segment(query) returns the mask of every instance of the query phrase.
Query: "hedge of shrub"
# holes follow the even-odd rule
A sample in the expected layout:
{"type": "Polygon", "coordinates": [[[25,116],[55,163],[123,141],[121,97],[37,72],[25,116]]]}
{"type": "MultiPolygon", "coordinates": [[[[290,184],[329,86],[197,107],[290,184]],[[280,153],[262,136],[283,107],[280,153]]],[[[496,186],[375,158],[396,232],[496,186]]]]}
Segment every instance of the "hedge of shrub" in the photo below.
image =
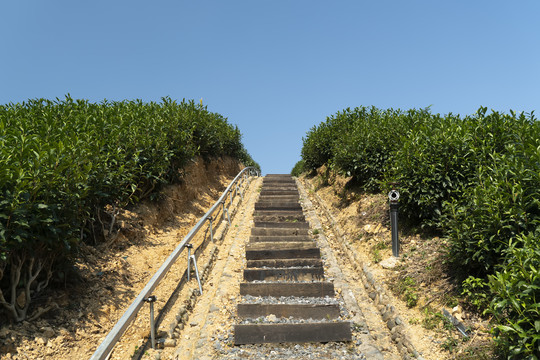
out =
{"type": "Polygon", "coordinates": [[[302,149],[303,171],[310,171],[323,164],[353,178],[364,190],[388,192],[390,182],[397,182],[400,193],[400,214],[411,222],[444,233],[449,239],[449,259],[460,272],[462,280],[469,276],[492,290],[488,297],[492,300],[487,310],[497,314],[501,322],[497,339],[511,357],[540,356],[540,324],[537,301],[540,297],[538,262],[540,223],[540,125],[533,114],[488,112],[486,108],[480,108],[475,114],[467,116],[431,114],[428,109],[403,111],[360,107],[339,112],[308,132],[302,149]],[[524,256],[531,253],[531,259],[525,262],[524,256]]]}
{"type": "Polygon", "coordinates": [[[55,265],[73,255],[80,241],[95,242],[100,236],[98,222],[109,217],[104,210],[105,205],[124,206],[152,195],[164,184],[179,180],[182,167],[195,156],[212,157],[229,156],[239,159],[246,165],[256,165],[242,144],[240,131],[223,117],[192,101],[177,102],[166,97],[160,102],[126,101],[93,103],[68,97],[55,101],[40,99],[0,106],[0,303],[15,320],[25,319],[31,295],[47,285],[55,265]],[[21,304],[13,300],[22,294],[28,298],[21,304]]]}

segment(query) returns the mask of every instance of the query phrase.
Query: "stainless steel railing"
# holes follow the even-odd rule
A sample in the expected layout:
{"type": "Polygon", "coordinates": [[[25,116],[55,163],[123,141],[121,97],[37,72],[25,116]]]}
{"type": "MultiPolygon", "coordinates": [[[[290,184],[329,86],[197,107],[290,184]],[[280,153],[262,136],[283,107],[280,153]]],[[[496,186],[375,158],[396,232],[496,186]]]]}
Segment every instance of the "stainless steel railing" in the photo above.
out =
{"type": "Polygon", "coordinates": [[[232,205],[233,197],[238,195],[241,185],[246,181],[249,176],[260,176],[259,172],[253,167],[246,167],[238,174],[215,203],[190,231],[168,257],[121,317],[98,347],[90,359],[93,360],[105,360],[145,303],[145,301],[151,294],[178,258],[186,246],[204,225],[206,221],[210,220],[210,233],[212,237],[212,215],[220,205],[223,207],[223,211],[224,219],[227,219],[230,225],[229,213],[227,205],[227,195],[229,195],[229,207],[232,205]]]}

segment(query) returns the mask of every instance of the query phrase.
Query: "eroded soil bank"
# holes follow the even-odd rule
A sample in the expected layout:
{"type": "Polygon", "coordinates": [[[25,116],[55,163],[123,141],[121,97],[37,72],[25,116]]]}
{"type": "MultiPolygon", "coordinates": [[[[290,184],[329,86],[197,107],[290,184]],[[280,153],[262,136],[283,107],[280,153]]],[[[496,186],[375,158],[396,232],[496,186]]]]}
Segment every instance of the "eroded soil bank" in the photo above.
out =
{"type": "MultiPolygon", "coordinates": [[[[88,359],[104,337],[166,258],[197,221],[214,203],[228,184],[242,167],[236,160],[226,158],[205,162],[198,158],[185,168],[184,183],[166,187],[162,193],[162,200],[155,202],[144,202],[130,210],[121,210],[117,219],[120,229],[109,235],[105,242],[96,246],[82,245],[79,258],[75,264],[79,278],[64,285],[47,289],[35,302],[35,306],[55,305],[56,309],[50,311],[35,321],[15,324],[0,324],[0,359],[88,359]]],[[[119,351],[121,358],[125,358],[148,337],[148,323],[146,311],[140,316],[126,332],[126,339],[119,351]]],[[[179,261],[177,268],[173,268],[159,286],[157,308],[164,305],[168,293],[172,293],[187,265],[179,261]]]]}

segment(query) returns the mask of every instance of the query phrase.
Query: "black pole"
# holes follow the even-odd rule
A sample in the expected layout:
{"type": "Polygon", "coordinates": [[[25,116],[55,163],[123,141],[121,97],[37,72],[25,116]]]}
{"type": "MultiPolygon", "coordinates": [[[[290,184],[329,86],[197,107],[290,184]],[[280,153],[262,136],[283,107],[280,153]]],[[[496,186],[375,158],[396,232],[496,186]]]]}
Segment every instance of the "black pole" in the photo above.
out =
{"type": "Polygon", "coordinates": [[[400,247],[398,233],[398,208],[399,192],[394,189],[389,192],[390,208],[391,234],[392,246],[392,252],[394,257],[399,257],[399,249],[400,247]]]}
{"type": "Polygon", "coordinates": [[[397,201],[395,202],[391,202],[390,205],[391,232],[392,242],[392,250],[393,256],[398,257],[399,257],[399,251],[400,247],[398,235],[398,205],[397,201]]]}

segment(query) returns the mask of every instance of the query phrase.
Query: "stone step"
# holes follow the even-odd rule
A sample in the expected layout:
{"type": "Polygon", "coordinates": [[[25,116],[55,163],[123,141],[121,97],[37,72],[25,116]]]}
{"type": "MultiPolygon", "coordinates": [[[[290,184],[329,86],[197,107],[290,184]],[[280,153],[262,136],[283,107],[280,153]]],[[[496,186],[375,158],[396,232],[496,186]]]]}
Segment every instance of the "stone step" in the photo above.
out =
{"type": "Polygon", "coordinates": [[[330,282],[259,282],[244,282],[240,284],[240,294],[243,295],[259,296],[286,297],[292,296],[301,297],[317,297],[334,296],[334,284],[330,282]]]}
{"type": "Polygon", "coordinates": [[[251,235],[258,236],[287,236],[302,235],[304,236],[309,235],[309,229],[305,228],[304,229],[294,228],[284,228],[280,229],[264,228],[251,228],[251,235]]]}
{"type": "MultiPolygon", "coordinates": [[[[262,197],[257,200],[256,204],[260,204],[277,203],[284,203],[289,204],[293,203],[296,204],[300,204],[300,202],[299,198],[297,199],[283,199],[283,200],[276,198],[272,196],[273,197],[269,196],[265,197],[262,197]]],[[[281,210],[284,211],[286,210],[281,210]]]]}
{"type": "Polygon", "coordinates": [[[260,195],[258,199],[258,201],[264,202],[268,202],[273,201],[273,202],[282,201],[299,202],[300,197],[296,195],[260,195]]]}
{"type": "Polygon", "coordinates": [[[302,214],[297,214],[295,215],[257,215],[253,217],[254,222],[305,222],[305,216],[302,214]]]}
{"type": "Polygon", "coordinates": [[[248,344],[275,343],[292,343],[319,342],[342,341],[351,341],[352,337],[351,326],[350,322],[318,322],[314,323],[289,323],[267,324],[240,324],[234,326],[235,340],[235,345],[248,344]]]}
{"type": "Polygon", "coordinates": [[[276,206],[285,205],[300,205],[299,201],[297,199],[287,200],[288,199],[282,200],[278,199],[274,199],[268,198],[270,199],[259,199],[256,203],[256,205],[272,205],[276,206]]]}
{"type": "Polygon", "coordinates": [[[263,184],[266,183],[294,183],[295,185],[296,181],[291,177],[267,177],[263,178],[263,184]]]}
{"type": "Polygon", "coordinates": [[[265,317],[269,315],[274,315],[279,318],[290,318],[290,317],[302,319],[337,319],[340,315],[340,310],[338,304],[330,304],[326,305],[320,304],[288,304],[284,303],[280,304],[269,304],[265,303],[255,304],[244,304],[240,303],[237,308],[237,315],[242,318],[254,318],[265,317]]]}
{"type": "Polygon", "coordinates": [[[320,258],[320,249],[312,243],[308,242],[251,242],[246,245],[246,260],[277,259],[309,258],[320,258]]]}
{"type": "Polygon", "coordinates": [[[287,268],[265,268],[267,269],[258,268],[244,269],[244,280],[249,281],[314,281],[312,280],[320,281],[324,279],[324,269],[321,267],[292,267],[287,268]]]}
{"type": "Polygon", "coordinates": [[[273,189],[267,188],[269,189],[262,188],[259,196],[299,196],[298,190],[297,188],[289,189],[283,189],[281,190],[277,189],[273,189]]]}
{"type": "Polygon", "coordinates": [[[276,181],[281,179],[288,180],[294,180],[292,176],[289,174],[267,174],[269,175],[265,176],[263,180],[276,180],[276,181]]]}
{"type": "Polygon", "coordinates": [[[281,236],[264,236],[259,235],[255,236],[251,236],[250,238],[250,242],[291,242],[308,241],[313,242],[313,240],[310,236],[304,235],[281,236]]]}
{"type": "Polygon", "coordinates": [[[268,202],[264,201],[266,202],[257,202],[255,205],[255,210],[286,210],[288,211],[293,210],[297,210],[302,211],[302,209],[301,205],[297,202],[268,202]]]}
{"type": "Polygon", "coordinates": [[[266,222],[255,221],[254,223],[254,227],[258,228],[279,229],[287,228],[304,229],[309,229],[309,223],[308,223],[304,221],[279,222],[266,222]]]}
{"type": "Polygon", "coordinates": [[[323,265],[321,258],[296,258],[294,259],[269,259],[251,260],[247,260],[246,268],[257,268],[266,267],[283,268],[290,267],[307,266],[322,267],[323,265]]]}
{"type": "Polygon", "coordinates": [[[258,210],[254,212],[254,216],[255,218],[259,216],[287,216],[285,217],[294,216],[304,216],[303,211],[301,208],[300,209],[290,210],[258,210]]]}
{"type": "Polygon", "coordinates": [[[286,192],[288,193],[284,195],[294,195],[298,194],[298,189],[294,186],[271,186],[265,185],[265,187],[261,188],[261,192],[260,195],[267,196],[270,192],[274,193],[279,191],[280,192],[286,192]]]}

